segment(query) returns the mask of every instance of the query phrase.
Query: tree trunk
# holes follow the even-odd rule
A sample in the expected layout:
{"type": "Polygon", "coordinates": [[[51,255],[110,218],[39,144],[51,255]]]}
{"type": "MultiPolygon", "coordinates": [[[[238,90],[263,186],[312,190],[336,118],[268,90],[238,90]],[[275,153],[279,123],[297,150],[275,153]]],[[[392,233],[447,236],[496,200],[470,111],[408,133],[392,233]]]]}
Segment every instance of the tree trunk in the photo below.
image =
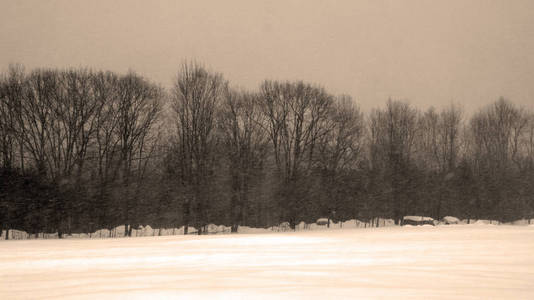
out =
{"type": "Polygon", "coordinates": [[[204,199],[200,196],[200,193],[197,189],[196,198],[197,203],[196,208],[196,214],[197,234],[201,236],[204,232],[203,233],[203,228],[205,224],[204,211],[204,207],[203,203],[204,199]]]}
{"type": "Polygon", "coordinates": [[[441,218],[441,209],[442,201],[444,190],[443,183],[440,183],[438,199],[437,202],[435,219],[438,220],[442,219],[441,218]]]}
{"type": "Polygon", "coordinates": [[[69,208],[68,212],[67,223],[68,228],[67,226],[68,235],[72,235],[72,218],[71,213],[69,208]]]}
{"type": "Polygon", "coordinates": [[[20,139],[19,142],[19,148],[20,162],[20,166],[22,174],[24,174],[24,168],[25,170],[24,163],[24,151],[23,144],[20,139]]]}
{"type": "Polygon", "coordinates": [[[237,193],[240,191],[234,190],[233,193],[231,200],[230,208],[232,221],[231,229],[231,233],[237,233],[238,221],[239,216],[238,218],[239,213],[237,211],[238,208],[236,207],[238,206],[237,201],[238,203],[237,196],[238,198],[237,193]]]}
{"type": "Polygon", "coordinates": [[[184,235],[186,235],[188,234],[188,230],[190,215],[190,204],[189,200],[185,200],[183,206],[183,213],[184,231],[184,235]]]}

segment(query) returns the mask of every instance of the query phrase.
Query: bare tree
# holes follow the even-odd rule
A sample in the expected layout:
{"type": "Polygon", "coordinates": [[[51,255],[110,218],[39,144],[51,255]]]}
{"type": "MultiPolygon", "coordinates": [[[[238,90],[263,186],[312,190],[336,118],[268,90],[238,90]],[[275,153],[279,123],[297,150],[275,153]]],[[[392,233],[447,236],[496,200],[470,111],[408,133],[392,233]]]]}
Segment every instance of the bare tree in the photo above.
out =
{"type": "MultiPolygon", "coordinates": [[[[133,73],[129,73],[118,80],[117,115],[118,113],[117,126],[116,128],[119,139],[119,161],[122,171],[121,175],[124,192],[122,204],[123,208],[122,217],[125,223],[125,235],[131,236],[132,229],[131,225],[132,221],[131,210],[137,207],[139,183],[139,180],[133,191],[131,188],[131,182],[134,175],[135,168],[134,163],[143,159],[143,155],[146,149],[146,139],[157,120],[160,110],[160,102],[163,96],[163,92],[161,88],[147,81],[141,77],[133,73]]],[[[137,179],[141,179],[144,172],[139,168],[135,171],[139,173],[137,179]]]]}
{"type": "Polygon", "coordinates": [[[176,115],[177,133],[175,150],[180,169],[180,184],[189,192],[183,203],[183,211],[184,233],[187,234],[191,215],[191,210],[194,209],[196,214],[196,223],[198,230],[198,234],[202,234],[202,229],[207,221],[206,211],[208,204],[208,189],[213,174],[214,160],[214,153],[218,138],[215,131],[216,123],[216,112],[227,88],[227,83],[220,74],[212,74],[196,63],[184,63],[177,77],[173,91],[173,102],[176,115]]]}
{"type": "Polygon", "coordinates": [[[264,125],[273,146],[275,162],[282,181],[281,201],[282,215],[290,224],[292,228],[295,228],[299,211],[306,196],[306,187],[299,182],[311,168],[318,140],[329,130],[320,125],[327,117],[333,101],[333,97],[327,94],[324,89],[300,82],[291,83],[287,82],[283,83],[266,81],[262,84],[260,101],[262,110],[267,120],[264,125]]]}
{"type": "Polygon", "coordinates": [[[370,147],[371,161],[374,167],[385,168],[386,172],[386,178],[385,179],[391,188],[391,202],[389,206],[393,211],[393,216],[396,223],[400,223],[401,218],[406,210],[407,200],[406,200],[409,187],[410,169],[415,153],[415,145],[417,134],[417,122],[418,112],[406,103],[389,100],[384,110],[376,110],[372,112],[370,119],[370,147]]]}
{"type": "Polygon", "coordinates": [[[501,98],[500,100],[480,111],[471,119],[471,129],[473,136],[475,150],[480,159],[478,163],[484,165],[489,168],[488,171],[496,178],[500,176],[510,168],[512,163],[519,164],[520,146],[520,142],[524,132],[528,124],[528,120],[527,116],[523,110],[515,107],[513,104],[501,98]]]}
{"type": "Polygon", "coordinates": [[[257,176],[266,155],[266,147],[267,137],[261,126],[264,121],[258,105],[258,96],[250,93],[228,90],[225,95],[219,116],[219,122],[223,135],[223,143],[226,147],[226,154],[229,160],[229,167],[232,191],[230,208],[232,223],[231,232],[237,232],[238,226],[242,224],[248,202],[251,184],[254,176],[257,176]]]}
{"type": "Polygon", "coordinates": [[[363,115],[355,104],[350,96],[343,95],[336,98],[333,106],[329,114],[328,120],[321,125],[328,129],[326,133],[319,140],[318,145],[317,158],[318,166],[321,171],[322,177],[322,187],[326,192],[325,200],[327,200],[326,207],[326,211],[321,212],[323,215],[328,212],[340,211],[341,206],[339,202],[346,198],[346,194],[340,195],[339,191],[343,188],[340,184],[345,176],[349,176],[350,171],[358,169],[358,163],[364,159],[364,142],[365,132],[363,115]]]}
{"type": "Polygon", "coordinates": [[[502,98],[493,104],[486,107],[473,116],[470,125],[472,144],[471,154],[474,158],[475,173],[481,182],[480,195],[476,209],[486,215],[495,214],[502,210],[500,207],[517,201],[523,197],[522,189],[512,187],[518,182],[512,180],[515,174],[520,174],[523,168],[524,157],[527,151],[522,145],[521,141],[525,138],[528,126],[528,117],[524,110],[516,107],[510,102],[502,98]]]}
{"type": "Polygon", "coordinates": [[[527,165],[528,170],[532,172],[534,169],[534,113],[531,112],[528,116],[528,122],[526,130],[526,133],[524,138],[523,143],[525,150],[526,155],[525,162],[526,167],[527,165]]]}
{"type": "Polygon", "coordinates": [[[90,149],[94,158],[94,163],[95,193],[92,211],[98,224],[110,228],[114,225],[118,225],[111,222],[114,213],[110,209],[112,206],[112,195],[111,190],[118,178],[120,165],[120,151],[119,146],[120,140],[118,132],[119,120],[119,101],[118,86],[119,76],[110,72],[98,72],[93,77],[93,93],[98,106],[97,112],[94,117],[95,127],[95,131],[92,146],[90,149]]]}
{"type": "MultiPolygon", "coordinates": [[[[20,171],[24,172],[24,165],[23,146],[19,132],[18,121],[20,113],[20,105],[23,94],[25,77],[23,67],[19,65],[10,65],[7,74],[0,78],[0,159],[1,163],[0,168],[0,172],[6,175],[3,179],[8,181],[8,177],[13,173],[12,169],[16,168],[17,155],[18,150],[18,159],[20,163],[20,171]]],[[[15,196],[8,193],[0,192],[0,234],[5,226],[6,230],[5,240],[9,238],[10,222],[14,214],[16,200],[14,200],[15,196]]],[[[7,181],[7,185],[12,184],[7,181]]]]}
{"type": "Polygon", "coordinates": [[[22,172],[24,169],[24,164],[23,145],[20,133],[18,120],[20,117],[21,111],[20,107],[24,92],[25,80],[24,68],[20,65],[10,65],[7,74],[0,80],[0,153],[3,167],[9,169],[15,166],[18,154],[19,167],[22,172]]]}
{"type": "Polygon", "coordinates": [[[431,193],[432,199],[428,202],[434,202],[434,215],[438,220],[441,216],[441,210],[444,197],[447,197],[446,183],[453,178],[459,154],[461,143],[460,137],[462,122],[462,117],[461,110],[457,107],[452,105],[438,114],[434,108],[431,108],[422,115],[418,123],[419,128],[418,147],[418,162],[421,168],[430,171],[429,175],[435,179],[437,186],[436,193],[431,193]]]}

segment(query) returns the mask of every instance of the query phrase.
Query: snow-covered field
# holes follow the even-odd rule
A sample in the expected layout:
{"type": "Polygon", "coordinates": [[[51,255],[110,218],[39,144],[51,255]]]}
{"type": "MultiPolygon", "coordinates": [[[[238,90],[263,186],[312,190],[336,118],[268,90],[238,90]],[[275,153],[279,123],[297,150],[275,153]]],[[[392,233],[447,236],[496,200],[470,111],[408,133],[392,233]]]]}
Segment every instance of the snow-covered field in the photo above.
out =
{"type": "Polygon", "coordinates": [[[534,299],[534,226],[486,225],[451,225],[441,226],[362,228],[277,233],[199,236],[171,236],[104,239],[26,240],[0,242],[0,299],[40,299],[75,298],[92,299],[115,298],[126,299],[181,298],[228,299],[275,298],[326,299],[367,298],[470,299],[534,299]]]}

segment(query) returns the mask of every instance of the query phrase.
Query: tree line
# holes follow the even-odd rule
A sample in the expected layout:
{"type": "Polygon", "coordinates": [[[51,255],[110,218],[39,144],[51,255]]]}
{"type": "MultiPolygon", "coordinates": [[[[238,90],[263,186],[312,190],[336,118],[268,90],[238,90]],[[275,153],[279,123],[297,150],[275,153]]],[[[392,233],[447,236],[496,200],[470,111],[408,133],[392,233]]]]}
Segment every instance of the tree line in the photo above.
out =
{"type": "Polygon", "coordinates": [[[336,220],[390,218],[399,223],[404,215],[426,215],[438,219],[449,214],[462,218],[508,220],[534,217],[534,113],[501,98],[468,117],[457,104],[440,110],[433,108],[422,111],[406,102],[392,99],[365,115],[349,95],[333,95],[320,86],[300,81],[264,81],[255,92],[233,88],[221,74],[209,71],[200,64],[187,62],[180,66],[172,88],[168,90],[133,72],[124,74],[86,69],[37,69],[26,72],[21,65],[13,65],[0,76],[0,224],[3,229],[19,229],[29,233],[58,232],[58,236],[124,225],[126,237],[140,225],[169,228],[194,226],[200,235],[209,223],[229,225],[234,233],[240,225],[263,227],[288,222],[292,228],[301,221],[309,223],[326,216],[336,220]]]}

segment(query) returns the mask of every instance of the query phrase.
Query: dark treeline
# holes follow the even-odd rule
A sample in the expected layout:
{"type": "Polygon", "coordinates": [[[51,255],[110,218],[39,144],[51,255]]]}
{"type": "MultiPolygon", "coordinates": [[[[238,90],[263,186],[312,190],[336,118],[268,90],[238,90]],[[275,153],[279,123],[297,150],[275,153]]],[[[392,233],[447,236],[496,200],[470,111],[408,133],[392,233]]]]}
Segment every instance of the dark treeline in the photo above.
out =
{"type": "Polygon", "coordinates": [[[234,90],[221,74],[210,72],[196,63],[185,63],[180,68],[172,89],[168,91],[135,73],[120,74],[82,69],[38,69],[27,72],[20,66],[12,66],[0,77],[0,229],[20,229],[29,233],[58,232],[59,236],[125,225],[125,236],[140,225],[169,228],[194,226],[200,232],[209,223],[230,225],[235,232],[239,225],[265,227],[287,221],[293,227],[301,221],[308,222],[327,216],[336,220],[390,218],[398,222],[405,215],[445,216],[506,221],[534,217],[534,114],[502,98],[467,117],[459,107],[452,105],[440,111],[433,108],[422,111],[402,101],[390,100],[382,107],[365,116],[350,96],[333,96],[321,87],[303,82],[264,81],[256,91],[234,90]]]}

